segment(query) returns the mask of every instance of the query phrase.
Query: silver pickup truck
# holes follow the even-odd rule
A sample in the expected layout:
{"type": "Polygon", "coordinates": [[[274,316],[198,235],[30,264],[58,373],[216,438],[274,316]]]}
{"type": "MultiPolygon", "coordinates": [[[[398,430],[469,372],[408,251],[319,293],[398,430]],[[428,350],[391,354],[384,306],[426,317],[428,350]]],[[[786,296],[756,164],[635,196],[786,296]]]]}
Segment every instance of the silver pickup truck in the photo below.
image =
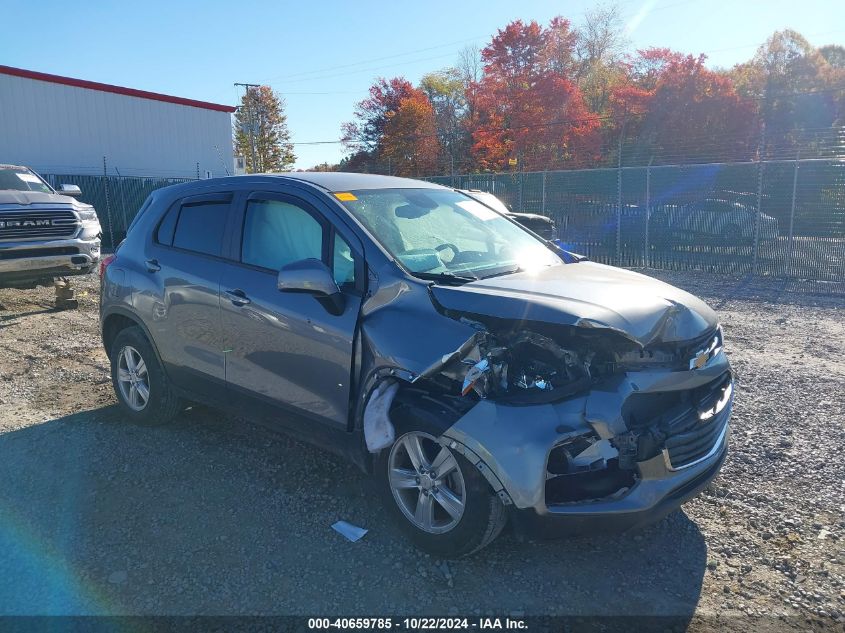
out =
{"type": "Polygon", "coordinates": [[[77,185],[62,185],[58,193],[35,172],[26,167],[0,164],[0,287],[30,288],[56,283],[57,304],[64,300],[66,304],[72,297],[67,277],[90,273],[100,260],[101,228],[95,209],[91,206],[74,199],[82,193],[77,185]]]}

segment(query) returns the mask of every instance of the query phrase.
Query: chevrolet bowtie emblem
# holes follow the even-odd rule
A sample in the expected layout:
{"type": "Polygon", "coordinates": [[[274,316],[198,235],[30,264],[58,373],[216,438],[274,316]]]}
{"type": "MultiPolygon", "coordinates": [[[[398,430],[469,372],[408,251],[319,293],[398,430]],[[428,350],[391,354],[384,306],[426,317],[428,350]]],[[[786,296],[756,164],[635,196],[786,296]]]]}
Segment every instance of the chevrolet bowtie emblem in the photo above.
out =
{"type": "Polygon", "coordinates": [[[709,358],[709,351],[701,351],[693,358],[690,364],[692,368],[696,369],[700,369],[706,365],[709,358]]]}

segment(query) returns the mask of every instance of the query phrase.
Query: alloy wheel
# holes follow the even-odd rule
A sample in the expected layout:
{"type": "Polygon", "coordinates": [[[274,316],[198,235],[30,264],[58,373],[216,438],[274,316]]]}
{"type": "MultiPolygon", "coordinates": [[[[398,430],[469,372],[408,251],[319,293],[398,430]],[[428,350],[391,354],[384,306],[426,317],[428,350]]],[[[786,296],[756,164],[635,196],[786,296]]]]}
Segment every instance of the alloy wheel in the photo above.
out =
{"type": "Polygon", "coordinates": [[[405,434],[398,438],[391,449],[388,460],[389,485],[395,501],[406,518],[419,529],[436,534],[448,532],[458,524],[465,510],[467,496],[465,483],[459,464],[449,448],[440,445],[434,437],[424,432],[414,431],[405,434]]]}
{"type": "Polygon", "coordinates": [[[141,411],[148,405],[150,394],[149,377],[145,361],[134,347],[126,346],[120,350],[118,357],[118,364],[117,381],[121,395],[125,403],[134,411],[141,411]]]}

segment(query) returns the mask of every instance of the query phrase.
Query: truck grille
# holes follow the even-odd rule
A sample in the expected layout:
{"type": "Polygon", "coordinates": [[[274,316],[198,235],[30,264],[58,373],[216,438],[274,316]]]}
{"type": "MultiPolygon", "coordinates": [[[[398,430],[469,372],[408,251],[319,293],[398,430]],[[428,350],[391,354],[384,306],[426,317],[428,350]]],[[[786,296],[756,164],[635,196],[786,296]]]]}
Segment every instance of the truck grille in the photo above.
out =
{"type": "Polygon", "coordinates": [[[0,249],[0,260],[26,259],[38,257],[43,257],[69,255],[75,255],[79,253],[79,249],[75,247],[52,247],[54,248],[14,249],[0,249]]]}
{"type": "Polygon", "coordinates": [[[667,435],[664,446],[671,466],[676,469],[689,465],[705,456],[711,451],[723,432],[728,421],[729,403],[732,396],[733,383],[729,375],[727,378],[719,381],[712,390],[699,400],[695,408],[669,422],[667,435]]]}
{"type": "Polygon", "coordinates": [[[53,238],[70,237],[75,233],[78,227],[78,222],[74,212],[67,210],[32,210],[28,211],[0,211],[0,240],[10,240],[40,238],[53,238]]]}

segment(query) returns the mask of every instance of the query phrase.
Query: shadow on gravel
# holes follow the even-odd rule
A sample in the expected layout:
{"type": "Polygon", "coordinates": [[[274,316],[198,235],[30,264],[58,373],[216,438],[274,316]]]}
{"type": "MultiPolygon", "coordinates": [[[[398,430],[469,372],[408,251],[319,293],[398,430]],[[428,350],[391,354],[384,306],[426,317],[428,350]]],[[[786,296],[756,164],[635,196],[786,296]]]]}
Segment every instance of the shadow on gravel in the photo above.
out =
{"type": "Polygon", "coordinates": [[[472,558],[447,563],[428,557],[410,547],[382,510],[369,479],[349,464],[283,436],[270,435],[254,426],[203,408],[189,411],[173,426],[145,428],[124,424],[115,406],[62,417],[0,436],[0,614],[297,614],[301,615],[490,614],[672,615],[687,623],[698,603],[707,557],[702,533],[681,511],[647,530],[629,534],[526,543],[509,533],[472,558]],[[339,518],[371,529],[362,541],[350,544],[329,528],[339,518]]]}
{"type": "MultiPolygon", "coordinates": [[[[19,320],[27,317],[36,315],[62,312],[63,310],[55,307],[55,305],[38,310],[33,310],[28,312],[16,313],[9,315],[4,315],[0,314],[0,329],[18,324],[19,320]]],[[[4,309],[2,305],[0,305],[0,312],[4,309]]]]}

